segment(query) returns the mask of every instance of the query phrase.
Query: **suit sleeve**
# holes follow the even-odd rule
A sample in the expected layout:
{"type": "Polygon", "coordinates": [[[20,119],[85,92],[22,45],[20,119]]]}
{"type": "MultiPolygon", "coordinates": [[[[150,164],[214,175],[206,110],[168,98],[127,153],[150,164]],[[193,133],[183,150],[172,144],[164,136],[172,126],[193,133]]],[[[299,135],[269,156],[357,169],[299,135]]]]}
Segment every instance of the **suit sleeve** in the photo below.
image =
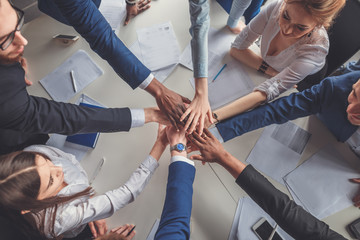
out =
{"type": "Polygon", "coordinates": [[[1,118],[0,125],[2,129],[9,129],[23,132],[24,133],[41,134],[56,133],[70,135],[78,133],[103,132],[128,131],[131,126],[131,114],[129,108],[112,108],[106,109],[85,107],[67,103],[62,103],[53,101],[38,97],[30,96],[29,97],[25,104],[19,104],[14,111],[2,111],[3,117],[1,118]]]}
{"type": "Polygon", "coordinates": [[[192,206],[193,183],[195,175],[195,167],[185,162],[174,162],[169,167],[168,181],[165,201],[158,230],[156,231],[155,240],[181,240],[190,238],[190,221],[192,206]]]}
{"type": "Polygon", "coordinates": [[[333,93],[333,83],[331,79],[327,78],[317,85],[315,85],[311,88],[298,93],[294,93],[286,97],[280,98],[270,103],[258,107],[250,111],[235,116],[217,124],[216,126],[225,142],[226,141],[250,131],[276,123],[277,125],[291,120],[321,112],[322,105],[326,103],[333,93]]]}
{"type": "Polygon", "coordinates": [[[143,65],[130,51],[116,35],[109,24],[100,12],[92,0],[41,0],[39,3],[39,9],[45,13],[69,25],[74,27],[77,32],[89,43],[91,48],[101,57],[108,62],[119,76],[123,79],[134,89],[140,85],[150,74],[150,70],[143,65]]]}
{"type": "Polygon", "coordinates": [[[288,196],[277,189],[262,175],[258,172],[250,165],[248,165],[235,181],[255,202],[277,222],[279,226],[295,239],[319,240],[341,240],[345,239],[344,237],[330,229],[328,225],[316,218],[292,201],[288,196]]]}

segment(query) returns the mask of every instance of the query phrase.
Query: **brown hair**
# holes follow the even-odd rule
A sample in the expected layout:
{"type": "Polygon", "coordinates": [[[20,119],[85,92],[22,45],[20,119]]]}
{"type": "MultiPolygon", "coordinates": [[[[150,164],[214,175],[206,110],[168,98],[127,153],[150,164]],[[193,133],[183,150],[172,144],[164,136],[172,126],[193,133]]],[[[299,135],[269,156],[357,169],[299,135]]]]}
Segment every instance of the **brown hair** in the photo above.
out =
{"type": "Polygon", "coordinates": [[[24,210],[30,211],[31,214],[26,214],[26,217],[30,224],[34,226],[37,218],[41,224],[39,226],[39,230],[42,235],[45,235],[44,227],[49,227],[52,236],[55,237],[54,226],[57,209],[59,205],[83,196],[91,196],[93,193],[91,186],[80,192],[70,196],[56,196],[40,200],[37,199],[40,188],[40,177],[36,165],[36,156],[40,155],[49,160],[49,157],[41,153],[35,152],[18,151],[6,155],[0,156],[0,208],[5,208],[20,213],[24,210]],[[50,224],[45,226],[45,216],[46,211],[50,211],[50,224]]]}
{"type": "Polygon", "coordinates": [[[342,8],[344,7],[346,0],[285,0],[285,2],[290,4],[293,3],[297,3],[303,5],[303,6],[315,20],[318,24],[318,26],[324,26],[326,30],[327,29],[332,25],[333,21],[336,17],[342,8]]]}

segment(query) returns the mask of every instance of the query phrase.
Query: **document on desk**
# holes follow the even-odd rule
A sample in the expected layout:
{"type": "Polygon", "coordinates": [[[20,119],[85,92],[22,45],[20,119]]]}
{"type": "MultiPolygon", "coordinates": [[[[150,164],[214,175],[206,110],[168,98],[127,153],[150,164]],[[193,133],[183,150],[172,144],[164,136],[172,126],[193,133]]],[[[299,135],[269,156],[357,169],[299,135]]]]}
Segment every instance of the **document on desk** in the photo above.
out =
{"type": "Polygon", "coordinates": [[[175,64],[179,63],[180,55],[180,50],[178,42],[174,31],[171,22],[166,22],[166,23],[154,25],[154,26],[137,30],[138,39],[140,46],[141,51],[143,58],[143,62],[151,71],[155,71],[166,67],[175,64]]]}
{"type": "MultiPolygon", "coordinates": [[[[249,197],[244,197],[239,199],[238,204],[232,226],[230,232],[228,240],[234,240],[255,239],[259,239],[252,230],[252,226],[262,218],[264,217],[270,224],[273,228],[276,224],[276,222],[261,208],[249,197]]],[[[294,239],[278,226],[276,232],[285,240],[292,240],[294,239]]]]}
{"type": "Polygon", "coordinates": [[[268,176],[282,184],[285,185],[283,177],[296,168],[302,153],[311,135],[310,133],[297,126],[297,125],[291,122],[288,122],[280,125],[274,124],[266,127],[248,157],[246,161],[257,169],[264,173],[268,176]]]}
{"type": "MultiPolygon", "coordinates": [[[[234,40],[236,36],[229,31],[224,29],[219,30],[212,28],[209,29],[208,38],[208,47],[209,53],[208,53],[210,56],[210,51],[218,55],[221,59],[225,57],[225,56],[230,50],[231,44],[234,40]]],[[[193,66],[191,48],[191,43],[189,43],[185,48],[182,53],[180,57],[180,64],[189,69],[193,71],[193,66]]],[[[211,66],[210,63],[209,61],[209,66],[211,66]]]]}
{"type": "Polygon", "coordinates": [[[52,72],[39,81],[41,84],[52,98],[56,101],[61,102],[68,102],[75,94],[83,89],[93,81],[97,78],[103,74],[103,70],[95,63],[85,51],[79,50],[52,72]],[[76,91],[75,93],[72,80],[71,71],[73,71],[73,75],[76,86],[76,91]]]}
{"type": "MultiPolygon", "coordinates": [[[[155,78],[159,81],[163,83],[166,79],[174,70],[177,65],[177,63],[158,70],[152,72],[155,78]]],[[[143,61],[143,57],[141,53],[139,41],[137,41],[132,45],[131,45],[129,49],[142,63],[143,61]]]]}
{"type": "MultiPolygon", "coordinates": [[[[66,140],[67,136],[66,135],[56,134],[51,134],[49,139],[46,144],[47,145],[55,147],[67,153],[73,154],[79,162],[85,157],[90,148],[77,144],[71,143],[67,141],[66,140]]],[[[105,108],[105,106],[93,99],[83,94],[82,94],[76,103],[78,106],[81,102],[93,105],[100,106],[105,108]]]]}
{"type": "Polygon", "coordinates": [[[126,5],[125,1],[113,0],[102,0],[99,9],[102,14],[109,23],[113,30],[119,30],[121,24],[124,20],[126,15],[126,5]]]}
{"type": "Polygon", "coordinates": [[[302,206],[317,218],[322,219],[352,205],[352,199],[358,191],[358,185],[350,182],[348,179],[352,178],[359,177],[359,173],[349,165],[335,149],[332,145],[327,145],[294,170],[284,177],[285,183],[294,199],[298,204],[302,206]]]}
{"type": "MultiPolygon", "coordinates": [[[[209,58],[208,63],[209,69],[208,76],[208,93],[209,101],[210,105],[213,110],[223,106],[251,92],[254,87],[253,83],[246,72],[242,67],[241,63],[234,60],[227,62],[225,68],[223,68],[225,63],[223,62],[222,57],[214,52],[210,51],[208,56],[209,58]],[[221,68],[223,70],[220,72],[221,68]]],[[[195,90],[195,83],[193,78],[189,81],[195,90]]]]}

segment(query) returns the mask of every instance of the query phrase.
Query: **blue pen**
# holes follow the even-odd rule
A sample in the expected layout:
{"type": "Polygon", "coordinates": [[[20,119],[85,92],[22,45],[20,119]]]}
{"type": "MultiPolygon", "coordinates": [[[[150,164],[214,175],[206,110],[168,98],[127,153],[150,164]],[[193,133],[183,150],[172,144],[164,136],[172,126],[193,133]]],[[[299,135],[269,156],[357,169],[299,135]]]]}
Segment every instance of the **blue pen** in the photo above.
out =
{"type": "Polygon", "coordinates": [[[224,64],[222,68],[220,70],[216,75],[212,81],[213,83],[219,75],[224,69],[227,65],[228,64],[224,64]]]}

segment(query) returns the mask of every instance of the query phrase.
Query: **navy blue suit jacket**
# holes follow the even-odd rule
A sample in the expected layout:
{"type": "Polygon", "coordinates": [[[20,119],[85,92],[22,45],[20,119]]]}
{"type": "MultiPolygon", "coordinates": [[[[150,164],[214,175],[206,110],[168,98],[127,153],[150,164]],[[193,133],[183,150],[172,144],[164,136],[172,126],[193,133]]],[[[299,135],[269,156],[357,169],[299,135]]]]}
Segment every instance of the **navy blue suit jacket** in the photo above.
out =
{"type": "Polygon", "coordinates": [[[101,0],[39,0],[38,5],[39,9],[46,14],[65,24],[72,26],[90,45],[91,48],[101,57],[108,62],[119,76],[124,80],[134,89],[140,85],[150,74],[150,70],[143,65],[130,51],[116,35],[109,24],[98,9],[101,0]]]}
{"type": "Polygon", "coordinates": [[[347,100],[348,96],[352,90],[352,85],[358,81],[360,77],[360,71],[355,71],[339,76],[325,78],[320,84],[315,85],[311,88],[298,93],[294,93],[286,97],[280,98],[270,103],[261,106],[255,109],[233,117],[217,124],[216,126],[224,140],[226,141],[250,131],[276,123],[279,124],[298,118],[316,114],[319,118],[335,136],[338,141],[344,142],[357,130],[358,126],[354,126],[348,121],[346,111],[348,104],[347,100]]]}
{"type": "Polygon", "coordinates": [[[169,169],[168,181],[167,185],[166,196],[162,214],[158,229],[155,236],[155,240],[181,240],[190,238],[190,221],[192,206],[193,183],[195,175],[195,167],[185,162],[178,161],[170,164],[169,169]]]}

